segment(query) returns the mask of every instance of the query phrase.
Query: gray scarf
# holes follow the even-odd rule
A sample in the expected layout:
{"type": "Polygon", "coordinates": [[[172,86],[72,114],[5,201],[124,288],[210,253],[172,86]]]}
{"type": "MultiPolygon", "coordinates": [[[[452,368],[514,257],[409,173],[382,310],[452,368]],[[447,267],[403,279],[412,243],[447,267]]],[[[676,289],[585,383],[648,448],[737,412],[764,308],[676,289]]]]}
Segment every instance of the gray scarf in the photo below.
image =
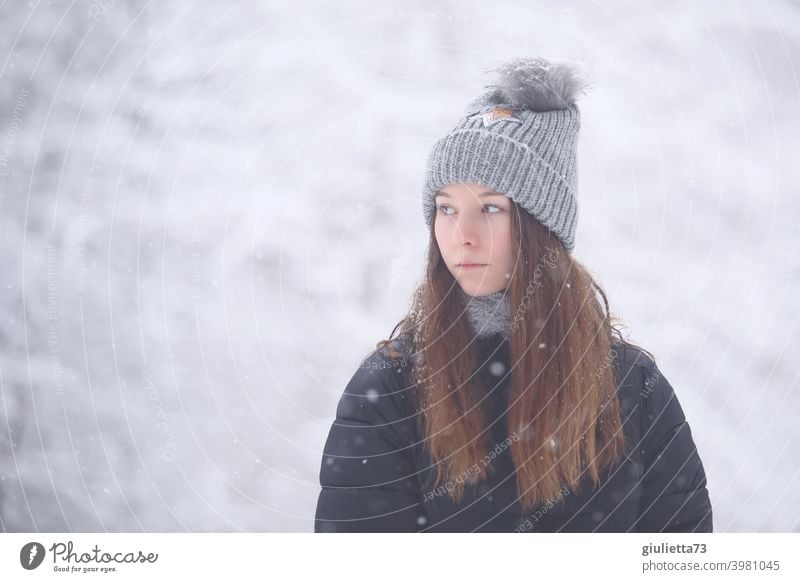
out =
{"type": "Polygon", "coordinates": [[[508,338],[510,334],[510,318],[506,290],[501,290],[485,296],[473,296],[466,293],[457,286],[457,290],[463,302],[472,326],[477,336],[487,336],[492,334],[499,333],[508,338]]]}

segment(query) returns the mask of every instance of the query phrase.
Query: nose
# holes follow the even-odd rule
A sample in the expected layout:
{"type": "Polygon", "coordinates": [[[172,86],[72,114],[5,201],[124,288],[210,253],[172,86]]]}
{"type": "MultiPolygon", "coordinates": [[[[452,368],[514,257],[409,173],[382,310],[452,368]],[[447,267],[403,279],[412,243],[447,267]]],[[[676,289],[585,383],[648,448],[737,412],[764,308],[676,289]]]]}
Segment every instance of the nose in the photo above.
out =
{"type": "Polygon", "coordinates": [[[455,235],[459,243],[464,246],[470,247],[474,246],[478,243],[479,237],[478,233],[479,229],[475,221],[468,217],[462,215],[458,220],[456,224],[455,235]]]}

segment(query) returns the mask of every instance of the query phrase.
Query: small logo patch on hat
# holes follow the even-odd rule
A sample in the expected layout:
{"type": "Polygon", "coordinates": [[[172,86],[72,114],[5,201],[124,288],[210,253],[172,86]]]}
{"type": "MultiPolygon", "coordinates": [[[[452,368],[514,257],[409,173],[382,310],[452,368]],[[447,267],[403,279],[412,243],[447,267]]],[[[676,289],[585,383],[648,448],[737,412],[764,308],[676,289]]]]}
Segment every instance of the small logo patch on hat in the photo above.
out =
{"type": "Polygon", "coordinates": [[[514,115],[512,108],[500,106],[492,106],[487,110],[478,114],[473,116],[474,117],[478,116],[482,117],[484,127],[490,126],[501,121],[510,121],[518,123],[524,123],[514,115]]]}

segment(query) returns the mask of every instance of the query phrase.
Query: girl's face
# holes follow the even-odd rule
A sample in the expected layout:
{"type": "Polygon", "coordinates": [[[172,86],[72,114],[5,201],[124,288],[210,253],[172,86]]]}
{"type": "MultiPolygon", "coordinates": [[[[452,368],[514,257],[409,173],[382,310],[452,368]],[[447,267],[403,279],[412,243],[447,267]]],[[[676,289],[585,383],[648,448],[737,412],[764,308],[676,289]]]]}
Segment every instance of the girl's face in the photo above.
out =
{"type": "Polygon", "coordinates": [[[506,288],[512,271],[513,263],[511,236],[511,201],[504,195],[484,186],[474,183],[454,183],[441,188],[435,196],[436,209],[434,227],[436,241],[446,266],[463,291],[473,296],[484,296],[506,288]]]}

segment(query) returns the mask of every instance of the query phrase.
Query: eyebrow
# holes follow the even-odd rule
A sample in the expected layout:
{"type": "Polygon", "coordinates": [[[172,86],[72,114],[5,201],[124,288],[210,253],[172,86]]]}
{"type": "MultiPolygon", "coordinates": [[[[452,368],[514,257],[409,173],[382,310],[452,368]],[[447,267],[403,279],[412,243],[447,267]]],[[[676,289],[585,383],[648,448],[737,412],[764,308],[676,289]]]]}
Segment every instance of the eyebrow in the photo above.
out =
{"type": "MultiPolygon", "coordinates": [[[[479,194],[478,193],[478,197],[499,196],[505,196],[502,194],[497,192],[491,191],[486,191],[479,194]]],[[[438,191],[434,194],[434,198],[439,196],[444,197],[451,197],[449,193],[442,191],[438,191]]]]}

